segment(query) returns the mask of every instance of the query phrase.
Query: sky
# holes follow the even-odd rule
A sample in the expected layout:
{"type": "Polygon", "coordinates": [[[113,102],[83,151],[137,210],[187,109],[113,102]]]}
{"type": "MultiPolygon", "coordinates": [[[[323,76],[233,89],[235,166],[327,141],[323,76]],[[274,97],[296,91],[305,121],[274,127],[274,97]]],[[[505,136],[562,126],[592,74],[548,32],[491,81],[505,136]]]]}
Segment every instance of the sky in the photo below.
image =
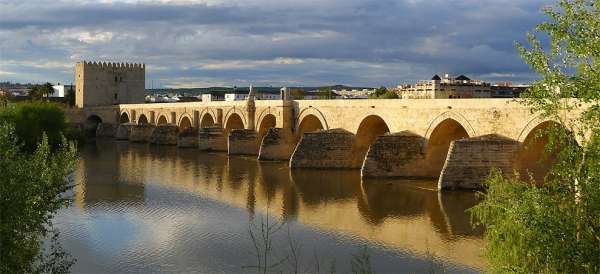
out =
{"type": "Polygon", "coordinates": [[[546,19],[541,9],[554,3],[547,0],[257,0],[184,0],[122,1],[20,0],[0,0],[0,81],[70,83],[74,78],[74,64],[80,60],[146,63],[146,87],[163,88],[226,86],[314,86],[337,84],[360,86],[392,86],[430,78],[435,74],[466,75],[473,79],[526,83],[537,77],[521,59],[515,47],[515,41],[524,42],[526,33],[546,19]]]}

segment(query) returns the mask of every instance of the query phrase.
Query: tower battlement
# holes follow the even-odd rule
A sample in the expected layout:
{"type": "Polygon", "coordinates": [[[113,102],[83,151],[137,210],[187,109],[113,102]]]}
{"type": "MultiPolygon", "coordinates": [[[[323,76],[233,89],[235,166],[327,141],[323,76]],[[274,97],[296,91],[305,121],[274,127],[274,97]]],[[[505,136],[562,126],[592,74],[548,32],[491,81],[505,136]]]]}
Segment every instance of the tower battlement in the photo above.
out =
{"type": "Polygon", "coordinates": [[[108,62],[100,61],[82,61],[76,63],[75,69],[76,89],[76,103],[77,107],[98,106],[133,103],[143,103],[145,98],[145,64],[141,63],[108,62]]]}

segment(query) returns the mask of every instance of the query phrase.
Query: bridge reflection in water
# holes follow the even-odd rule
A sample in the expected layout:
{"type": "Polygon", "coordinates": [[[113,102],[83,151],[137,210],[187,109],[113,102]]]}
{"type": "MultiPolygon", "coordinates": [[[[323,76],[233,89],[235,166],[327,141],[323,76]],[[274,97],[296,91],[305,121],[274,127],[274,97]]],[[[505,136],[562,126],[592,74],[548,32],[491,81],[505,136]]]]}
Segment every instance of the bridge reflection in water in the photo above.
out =
{"type": "Polygon", "coordinates": [[[267,210],[270,215],[286,221],[294,221],[312,228],[329,231],[376,244],[386,248],[406,251],[419,257],[432,256],[454,263],[480,269],[485,268],[485,262],[481,255],[483,244],[482,229],[471,229],[469,215],[464,211],[477,203],[477,196],[468,192],[438,192],[436,181],[362,180],[357,170],[290,170],[285,163],[273,162],[259,162],[253,158],[232,157],[222,154],[213,154],[171,147],[98,140],[96,145],[85,146],[79,168],[76,174],[75,205],[84,211],[98,203],[119,202],[142,206],[146,197],[148,184],[195,194],[246,210],[250,219],[267,210]]]}

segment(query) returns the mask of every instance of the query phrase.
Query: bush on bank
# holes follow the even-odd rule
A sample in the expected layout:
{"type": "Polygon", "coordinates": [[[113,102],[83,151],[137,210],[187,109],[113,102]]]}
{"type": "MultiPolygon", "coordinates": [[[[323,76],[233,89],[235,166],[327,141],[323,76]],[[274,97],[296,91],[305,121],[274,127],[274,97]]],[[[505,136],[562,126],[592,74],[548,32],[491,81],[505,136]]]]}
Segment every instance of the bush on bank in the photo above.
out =
{"type": "Polygon", "coordinates": [[[528,35],[529,48],[518,44],[520,52],[526,63],[540,75],[540,80],[534,83],[522,101],[542,117],[560,122],[565,127],[550,127],[544,133],[549,140],[545,153],[556,153],[556,159],[543,182],[523,181],[494,172],[487,181],[487,192],[482,203],[472,209],[475,218],[486,226],[485,237],[489,242],[486,252],[492,272],[509,273],[600,273],[600,35],[600,0],[564,0],[554,7],[545,9],[550,21],[540,24],[536,29],[537,33],[545,34],[549,40],[549,49],[544,49],[543,44],[533,33],[528,35]],[[581,118],[566,120],[563,110],[583,110],[581,118]],[[562,100],[566,98],[576,98],[579,100],[562,100]]]}

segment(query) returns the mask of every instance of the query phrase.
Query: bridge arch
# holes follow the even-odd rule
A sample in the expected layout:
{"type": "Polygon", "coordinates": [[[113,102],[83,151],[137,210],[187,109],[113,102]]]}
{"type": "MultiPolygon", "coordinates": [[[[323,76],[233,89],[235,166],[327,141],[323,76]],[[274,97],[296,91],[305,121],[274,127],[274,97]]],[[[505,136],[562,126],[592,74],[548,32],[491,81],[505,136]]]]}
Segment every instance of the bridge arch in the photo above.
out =
{"type": "Polygon", "coordinates": [[[84,125],[84,129],[87,136],[92,137],[96,135],[96,130],[99,124],[101,124],[103,121],[101,117],[95,114],[92,114],[87,117],[84,125]]]}
{"type": "Polygon", "coordinates": [[[185,129],[193,127],[193,123],[192,122],[193,120],[191,116],[187,113],[182,113],[177,124],[180,130],[181,131],[185,130],[185,129]]]}
{"type": "Polygon", "coordinates": [[[216,116],[212,116],[215,115],[210,113],[212,112],[207,111],[200,115],[200,122],[199,124],[200,128],[205,128],[214,126],[216,123],[216,116]]]}
{"type": "Polygon", "coordinates": [[[276,119],[275,115],[269,113],[265,115],[259,120],[257,128],[258,130],[258,134],[257,139],[258,137],[258,142],[262,142],[262,140],[267,133],[270,128],[272,128],[276,127],[276,119]]]}
{"type": "Polygon", "coordinates": [[[166,114],[162,113],[158,115],[157,123],[155,124],[160,125],[165,125],[169,124],[169,120],[166,114]]]}
{"type": "Polygon", "coordinates": [[[148,119],[145,114],[142,113],[137,120],[137,123],[140,125],[144,125],[149,123],[148,119]]]}
{"type": "Polygon", "coordinates": [[[121,112],[119,119],[119,123],[129,123],[131,121],[130,117],[130,113],[129,115],[128,111],[125,111],[121,112]]]}
{"type": "Polygon", "coordinates": [[[469,136],[477,136],[475,131],[467,119],[462,115],[452,111],[448,111],[441,114],[434,119],[430,124],[424,136],[427,139],[429,139],[435,129],[442,123],[447,119],[451,119],[457,122],[467,132],[469,136]]]}
{"type": "Polygon", "coordinates": [[[329,126],[322,112],[317,109],[312,107],[308,107],[300,111],[296,120],[296,126],[295,131],[300,137],[303,133],[321,129],[328,130],[329,126]]]}
{"type": "Polygon", "coordinates": [[[353,152],[355,164],[357,166],[361,165],[366,155],[369,148],[373,143],[378,136],[391,132],[386,122],[380,116],[376,115],[368,115],[362,119],[358,127],[356,135],[356,139],[355,143],[353,147],[353,152]]]}
{"type": "Polygon", "coordinates": [[[426,139],[425,154],[427,164],[426,168],[428,177],[439,177],[441,171],[445,163],[451,142],[458,139],[473,137],[474,132],[469,133],[469,130],[458,121],[452,118],[445,118],[434,126],[428,134],[426,139]]]}
{"type": "Polygon", "coordinates": [[[230,113],[228,117],[225,124],[225,132],[229,132],[234,129],[244,129],[245,125],[243,120],[241,116],[237,113],[230,113]]]}
{"type": "MultiPolygon", "coordinates": [[[[247,128],[247,124],[246,119],[244,114],[241,110],[234,107],[230,109],[229,109],[224,118],[224,122],[226,130],[228,125],[235,126],[237,127],[234,129],[243,129],[247,128]],[[239,123],[241,120],[241,128],[237,128],[239,127],[239,123]],[[239,122],[238,120],[239,117],[239,122]]],[[[229,128],[232,129],[234,128],[229,128]]]]}
{"type": "MultiPolygon", "coordinates": [[[[544,178],[548,173],[551,168],[556,161],[559,150],[558,146],[552,148],[548,150],[549,137],[548,130],[567,130],[565,126],[557,121],[552,119],[547,119],[535,118],[529,123],[519,137],[519,142],[521,142],[521,147],[517,155],[515,162],[515,170],[519,172],[521,179],[526,180],[532,178],[538,183],[542,183],[544,178]]],[[[570,136],[574,139],[576,137],[570,136]]]]}

